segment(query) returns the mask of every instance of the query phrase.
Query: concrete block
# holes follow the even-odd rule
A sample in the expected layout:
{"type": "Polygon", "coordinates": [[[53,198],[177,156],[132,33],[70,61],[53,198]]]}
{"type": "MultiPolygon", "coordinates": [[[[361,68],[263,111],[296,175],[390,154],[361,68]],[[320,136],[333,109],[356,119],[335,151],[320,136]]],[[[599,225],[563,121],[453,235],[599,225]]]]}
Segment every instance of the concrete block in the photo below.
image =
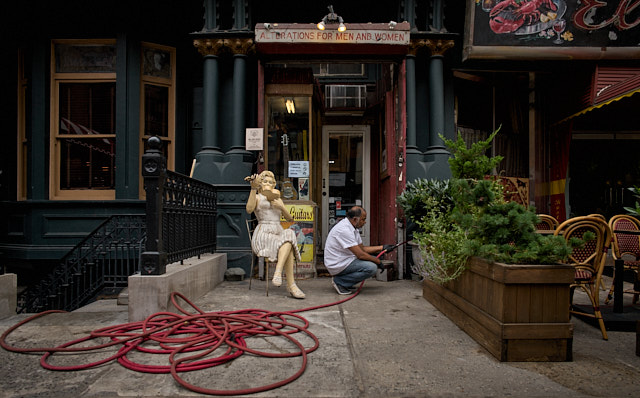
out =
{"type": "Polygon", "coordinates": [[[227,264],[225,252],[212,254],[202,255],[200,259],[196,257],[184,260],[184,264],[176,263],[167,265],[165,275],[143,275],[138,274],[130,276],[128,280],[128,299],[129,321],[133,322],[142,321],[152,314],[165,311],[174,312],[178,311],[171,302],[170,296],[172,292],[180,293],[191,301],[197,300],[224,280],[227,264]]]}
{"type": "Polygon", "coordinates": [[[233,268],[228,268],[225,273],[225,279],[229,281],[243,281],[245,276],[245,272],[244,269],[237,267],[231,267],[233,268]]]}
{"type": "Polygon", "coordinates": [[[0,318],[11,316],[16,314],[17,300],[17,275],[15,274],[10,273],[6,274],[0,275],[0,318]]]}
{"type": "Polygon", "coordinates": [[[397,269],[393,261],[389,260],[381,260],[384,270],[378,269],[376,275],[376,279],[379,281],[385,281],[383,282],[393,281],[397,279],[397,269]]]}

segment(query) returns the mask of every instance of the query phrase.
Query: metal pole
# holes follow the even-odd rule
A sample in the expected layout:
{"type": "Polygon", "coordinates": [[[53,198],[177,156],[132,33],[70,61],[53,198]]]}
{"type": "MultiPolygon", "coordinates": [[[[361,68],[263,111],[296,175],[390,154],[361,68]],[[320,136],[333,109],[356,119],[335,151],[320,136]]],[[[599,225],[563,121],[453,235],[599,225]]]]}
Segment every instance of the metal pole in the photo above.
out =
{"type": "Polygon", "coordinates": [[[623,313],[623,294],[624,272],[624,259],[616,259],[614,263],[614,306],[613,313],[623,313]]]}

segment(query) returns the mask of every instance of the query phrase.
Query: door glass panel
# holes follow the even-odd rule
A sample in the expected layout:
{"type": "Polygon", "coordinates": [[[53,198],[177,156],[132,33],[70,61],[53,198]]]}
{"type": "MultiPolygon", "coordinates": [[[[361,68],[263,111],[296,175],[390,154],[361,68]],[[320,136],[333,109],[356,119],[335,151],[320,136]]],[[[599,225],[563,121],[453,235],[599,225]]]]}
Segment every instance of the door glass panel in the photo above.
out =
{"type": "Polygon", "coordinates": [[[309,97],[275,96],[268,99],[269,113],[267,141],[268,147],[268,161],[267,168],[275,174],[277,186],[281,193],[283,199],[292,200],[308,200],[310,183],[309,147],[310,143],[309,136],[309,97]]]}
{"type": "Polygon", "coordinates": [[[346,216],[346,211],[351,207],[357,205],[362,206],[363,200],[363,139],[362,135],[332,133],[329,137],[329,206],[328,210],[329,222],[329,230],[339,221],[346,216]]]}

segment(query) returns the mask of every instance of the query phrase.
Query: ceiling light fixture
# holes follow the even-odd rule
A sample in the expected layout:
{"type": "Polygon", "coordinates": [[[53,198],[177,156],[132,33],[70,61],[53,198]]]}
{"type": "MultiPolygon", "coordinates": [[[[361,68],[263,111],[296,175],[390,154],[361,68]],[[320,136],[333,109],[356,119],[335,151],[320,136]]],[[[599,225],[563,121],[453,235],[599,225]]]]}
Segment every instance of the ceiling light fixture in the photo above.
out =
{"type": "Polygon", "coordinates": [[[286,98],[285,100],[285,104],[287,112],[288,113],[290,114],[294,114],[295,112],[295,104],[293,98],[286,98]]]}
{"type": "Polygon", "coordinates": [[[331,23],[332,24],[338,23],[338,28],[336,29],[340,32],[344,32],[347,29],[342,17],[341,17],[334,12],[332,4],[327,7],[329,10],[329,14],[325,15],[322,19],[317,25],[318,30],[325,30],[327,24],[331,23]]]}

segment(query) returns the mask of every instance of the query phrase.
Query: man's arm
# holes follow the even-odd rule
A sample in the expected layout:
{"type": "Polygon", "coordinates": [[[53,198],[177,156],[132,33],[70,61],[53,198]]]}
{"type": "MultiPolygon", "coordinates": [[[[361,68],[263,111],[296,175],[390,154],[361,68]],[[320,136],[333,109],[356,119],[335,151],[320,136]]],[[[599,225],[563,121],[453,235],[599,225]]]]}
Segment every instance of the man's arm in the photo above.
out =
{"type": "Polygon", "coordinates": [[[364,251],[369,254],[378,253],[384,249],[383,245],[373,246],[366,246],[366,247],[361,245],[364,251]]]}
{"type": "Polygon", "coordinates": [[[373,262],[378,265],[381,264],[381,260],[375,257],[370,254],[371,253],[377,252],[382,250],[382,246],[370,246],[364,247],[362,244],[350,247],[349,248],[350,251],[355,254],[358,259],[373,262]]]}

